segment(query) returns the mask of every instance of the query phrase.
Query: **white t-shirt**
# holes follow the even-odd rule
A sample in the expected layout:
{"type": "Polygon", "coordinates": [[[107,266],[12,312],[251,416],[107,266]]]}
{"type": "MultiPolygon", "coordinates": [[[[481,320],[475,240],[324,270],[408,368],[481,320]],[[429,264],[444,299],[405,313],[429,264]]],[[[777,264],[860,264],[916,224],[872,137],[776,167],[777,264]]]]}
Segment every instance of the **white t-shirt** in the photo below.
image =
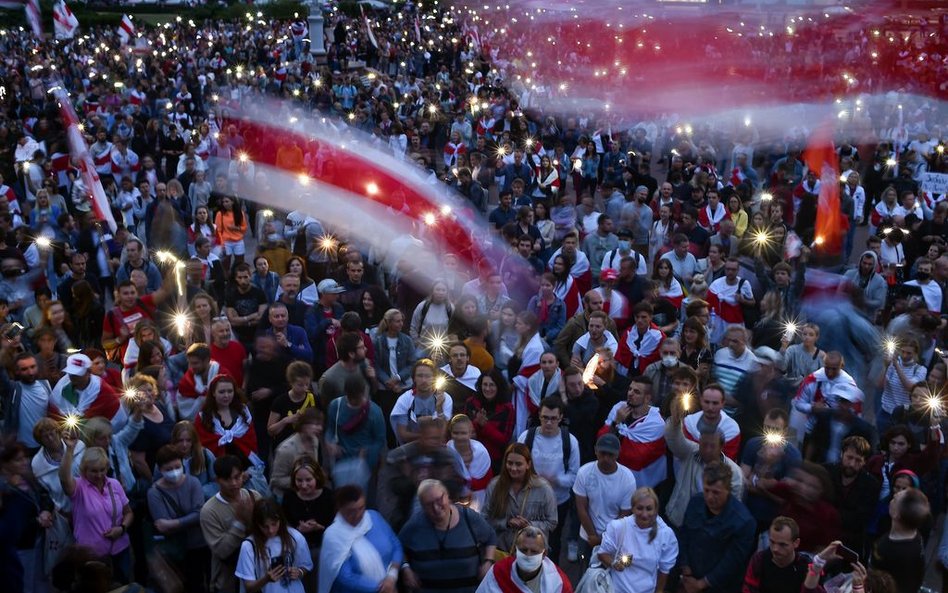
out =
{"type": "MultiPolygon", "coordinates": [[[[575,436],[570,433],[570,456],[567,464],[568,470],[564,472],[563,453],[563,441],[559,431],[555,436],[546,437],[538,428],[532,448],[533,463],[536,472],[547,480],[552,486],[557,499],[557,504],[562,504],[568,501],[580,466],[579,444],[575,436]]],[[[516,440],[520,443],[526,443],[529,430],[522,432],[516,440]]]]}
{"type": "Polygon", "coordinates": [[[942,303],[942,291],[938,284],[934,281],[930,281],[926,284],[921,284],[916,280],[911,280],[905,283],[906,286],[916,286],[920,288],[926,304],[930,312],[940,315],[942,303]]]}
{"type": "Polygon", "coordinates": [[[608,348],[614,355],[618,350],[618,342],[611,332],[605,330],[604,334],[605,342],[600,346],[596,346],[591,343],[591,337],[588,331],[577,339],[572,348],[572,354],[579,356],[585,365],[595,354],[597,348],[601,347],[608,348]]]}
{"type": "Polygon", "coordinates": [[[40,419],[46,416],[51,388],[48,382],[44,380],[35,380],[31,386],[20,382],[21,392],[19,415],[19,422],[17,440],[31,448],[36,448],[40,446],[33,437],[33,428],[40,419]]]}
{"type": "Polygon", "coordinates": [[[389,366],[390,376],[395,377],[397,376],[398,369],[397,358],[397,351],[398,337],[386,337],[387,343],[389,350],[389,366]]]}
{"type": "MultiPolygon", "coordinates": [[[[242,542],[235,575],[240,580],[256,580],[262,577],[264,573],[270,566],[269,560],[266,567],[259,565],[253,543],[248,539],[242,542]]],[[[295,544],[290,566],[297,568],[303,568],[309,572],[313,571],[313,563],[307,542],[300,532],[292,528],[287,529],[295,544]]],[[[302,581],[298,580],[291,580],[287,586],[283,586],[280,581],[273,583],[268,583],[262,588],[262,593],[305,593],[302,581]]],[[[282,545],[279,537],[274,537],[266,541],[267,559],[283,559],[282,545]]]]}
{"type": "MultiPolygon", "coordinates": [[[[631,511],[631,497],[636,489],[636,482],[631,470],[621,464],[617,465],[617,470],[611,474],[604,474],[599,470],[597,461],[592,461],[582,466],[579,471],[573,487],[573,493],[588,498],[588,513],[598,534],[603,534],[610,521],[618,518],[621,511],[631,511]]],[[[584,541],[588,541],[588,535],[581,524],[580,529],[580,536],[584,541]]]]}
{"type": "Polygon", "coordinates": [[[428,416],[450,420],[453,416],[453,401],[451,397],[446,397],[442,408],[443,414],[437,414],[436,409],[436,396],[432,395],[426,398],[416,398],[413,389],[403,393],[397,400],[390,415],[391,425],[398,441],[398,426],[407,426],[410,431],[418,431],[418,418],[428,416]]]}

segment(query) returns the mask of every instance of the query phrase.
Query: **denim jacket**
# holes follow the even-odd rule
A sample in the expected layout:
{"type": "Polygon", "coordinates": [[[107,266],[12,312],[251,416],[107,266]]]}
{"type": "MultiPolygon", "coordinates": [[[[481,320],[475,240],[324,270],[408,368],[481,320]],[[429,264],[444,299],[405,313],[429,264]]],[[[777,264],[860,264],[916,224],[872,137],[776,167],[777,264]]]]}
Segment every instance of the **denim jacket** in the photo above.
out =
{"type": "MultiPolygon", "coordinates": [[[[414,346],[410,337],[402,332],[397,335],[396,358],[397,372],[401,383],[405,383],[411,379],[411,368],[415,361],[414,346]]],[[[373,344],[375,352],[375,365],[378,382],[383,384],[392,377],[389,367],[389,359],[390,355],[387,335],[379,333],[374,337],[373,344]]]]}

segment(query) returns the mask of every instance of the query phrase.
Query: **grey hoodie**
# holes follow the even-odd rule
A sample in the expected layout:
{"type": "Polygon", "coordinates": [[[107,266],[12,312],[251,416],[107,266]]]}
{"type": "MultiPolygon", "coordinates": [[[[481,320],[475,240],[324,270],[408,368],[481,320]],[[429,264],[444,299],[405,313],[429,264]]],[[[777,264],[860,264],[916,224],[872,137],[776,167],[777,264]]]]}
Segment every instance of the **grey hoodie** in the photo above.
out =
{"type": "Polygon", "coordinates": [[[884,278],[875,271],[879,266],[879,257],[873,250],[867,250],[862,253],[857,261],[856,267],[845,272],[844,279],[862,290],[865,299],[864,308],[870,319],[874,319],[876,314],[885,304],[888,286],[884,278]],[[874,262],[873,269],[867,277],[861,276],[859,272],[859,263],[866,256],[872,257],[874,262]]]}

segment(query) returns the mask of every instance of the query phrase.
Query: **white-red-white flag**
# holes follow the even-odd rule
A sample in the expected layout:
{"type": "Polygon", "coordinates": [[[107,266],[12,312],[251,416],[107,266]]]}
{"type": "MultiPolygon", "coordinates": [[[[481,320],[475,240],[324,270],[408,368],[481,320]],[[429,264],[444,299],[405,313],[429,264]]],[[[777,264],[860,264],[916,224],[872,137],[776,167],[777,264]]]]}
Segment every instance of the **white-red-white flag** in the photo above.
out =
{"type": "Polygon", "coordinates": [[[118,35],[123,45],[127,45],[135,36],[136,30],[129,15],[124,15],[118,29],[118,35]]]}
{"type": "Polygon", "coordinates": [[[34,37],[41,39],[43,35],[41,20],[41,12],[39,2],[39,0],[26,0],[21,4],[24,7],[26,18],[32,30],[34,37]]]}
{"type": "Polygon", "coordinates": [[[78,19],[69,8],[64,1],[60,0],[53,8],[54,34],[57,39],[70,39],[74,37],[79,25],[78,19]]]}
{"type": "Polygon", "coordinates": [[[41,13],[38,0],[0,0],[0,8],[13,10],[21,8],[25,9],[25,15],[28,22],[35,37],[42,38],[41,13]]]}
{"type": "Polygon", "coordinates": [[[110,208],[109,202],[102,185],[87,144],[79,128],[79,120],[67,92],[60,85],[51,89],[59,104],[61,118],[67,127],[67,137],[71,156],[76,162],[84,185],[91,195],[92,208],[96,219],[107,222],[112,232],[116,231],[117,225],[110,208]]]}

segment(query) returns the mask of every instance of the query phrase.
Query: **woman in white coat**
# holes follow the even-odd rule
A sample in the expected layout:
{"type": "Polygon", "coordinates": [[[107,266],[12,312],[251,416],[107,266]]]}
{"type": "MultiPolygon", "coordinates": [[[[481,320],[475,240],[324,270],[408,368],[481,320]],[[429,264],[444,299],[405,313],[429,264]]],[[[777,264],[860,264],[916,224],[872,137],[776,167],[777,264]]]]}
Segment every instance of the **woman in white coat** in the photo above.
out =
{"type": "Polygon", "coordinates": [[[636,490],[632,497],[633,515],[612,521],[603,536],[598,556],[603,566],[609,567],[614,593],[651,593],[663,591],[669,573],[674,566],[678,556],[678,542],[672,529],[658,516],[659,506],[657,494],[651,488],[643,487],[636,490]]]}

